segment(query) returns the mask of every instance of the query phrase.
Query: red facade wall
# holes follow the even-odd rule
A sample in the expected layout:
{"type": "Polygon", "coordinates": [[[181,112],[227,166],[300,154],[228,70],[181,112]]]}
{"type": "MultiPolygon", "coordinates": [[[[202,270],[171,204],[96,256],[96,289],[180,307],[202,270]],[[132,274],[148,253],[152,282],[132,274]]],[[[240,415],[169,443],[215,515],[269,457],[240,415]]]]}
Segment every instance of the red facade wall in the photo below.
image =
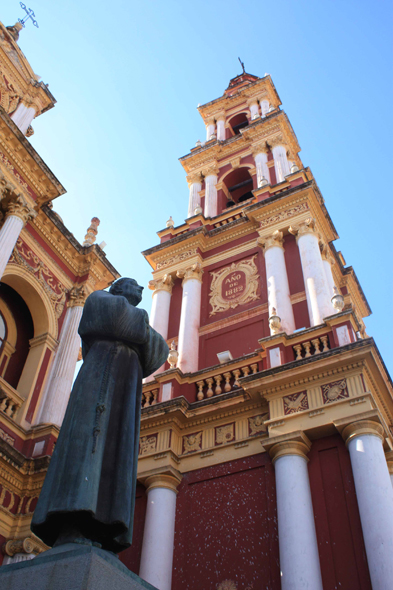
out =
{"type": "Polygon", "coordinates": [[[137,485],[134,517],[133,534],[133,541],[131,547],[119,554],[119,558],[126,567],[135,573],[139,574],[141,556],[143,539],[144,526],[146,510],[147,498],[146,492],[143,485],[137,485]]]}
{"type": "Polygon", "coordinates": [[[309,473],[317,536],[324,590],[371,590],[371,586],[353,478],[349,454],[342,439],[339,434],[314,441],[309,456],[309,473]]]}
{"type": "Polygon", "coordinates": [[[169,315],[168,330],[168,338],[177,338],[179,331],[180,320],[182,297],[182,279],[176,279],[172,290],[172,294],[171,298],[169,315]]]}
{"type": "Polygon", "coordinates": [[[303,292],[305,288],[301,264],[300,255],[295,236],[289,234],[285,236],[284,246],[285,250],[285,262],[287,271],[290,293],[291,295],[296,293],[303,292]]]}
{"type": "Polygon", "coordinates": [[[185,474],[179,489],[177,502],[172,590],[216,590],[218,584],[226,580],[234,581],[238,590],[280,589],[280,582],[274,473],[269,456],[265,453],[243,460],[238,460],[185,474]]]}

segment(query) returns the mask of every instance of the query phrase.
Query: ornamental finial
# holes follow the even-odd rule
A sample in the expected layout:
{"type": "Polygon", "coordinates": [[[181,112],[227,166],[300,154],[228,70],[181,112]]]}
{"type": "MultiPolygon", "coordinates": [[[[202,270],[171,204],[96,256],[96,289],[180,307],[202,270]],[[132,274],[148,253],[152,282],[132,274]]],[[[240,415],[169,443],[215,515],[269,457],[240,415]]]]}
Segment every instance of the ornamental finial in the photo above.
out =
{"type": "Polygon", "coordinates": [[[83,244],[83,247],[88,247],[93,245],[96,240],[96,237],[98,232],[97,228],[100,223],[100,221],[97,217],[93,217],[91,221],[91,224],[87,230],[83,244]]]}

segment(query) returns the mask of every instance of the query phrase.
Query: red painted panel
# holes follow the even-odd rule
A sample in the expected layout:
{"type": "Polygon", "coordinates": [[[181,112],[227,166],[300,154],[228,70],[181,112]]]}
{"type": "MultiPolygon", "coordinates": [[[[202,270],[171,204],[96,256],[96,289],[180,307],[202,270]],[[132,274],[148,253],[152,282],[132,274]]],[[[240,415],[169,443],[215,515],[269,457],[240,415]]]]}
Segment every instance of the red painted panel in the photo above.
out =
{"type": "Polygon", "coordinates": [[[324,590],[354,590],[371,590],[371,586],[353,478],[349,454],[342,439],[339,434],[314,441],[310,453],[309,472],[321,566],[324,590]]]}
{"type": "Polygon", "coordinates": [[[285,260],[288,277],[289,286],[290,290],[290,294],[293,294],[305,291],[305,287],[304,282],[299,251],[295,236],[289,234],[285,236],[284,246],[285,250],[285,260]]]}
{"type": "Polygon", "coordinates": [[[236,324],[219,331],[214,332],[200,337],[199,358],[199,369],[201,369],[218,364],[217,353],[229,350],[234,358],[238,358],[255,351],[259,347],[258,340],[259,339],[269,335],[268,322],[268,314],[263,315],[249,320],[240,324],[236,324]]]}
{"type": "MultiPolygon", "coordinates": [[[[6,541],[7,540],[6,537],[5,537],[0,534],[0,547],[2,547],[6,541]]],[[[0,551],[0,566],[2,565],[5,555],[0,551]]]]}
{"type": "Polygon", "coordinates": [[[147,501],[147,496],[143,485],[137,485],[133,530],[133,541],[131,547],[119,554],[120,561],[130,570],[137,574],[139,574],[140,563],[142,548],[144,527],[147,501]]]}
{"type": "Polygon", "coordinates": [[[48,347],[44,354],[44,356],[39,372],[29,406],[26,416],[26,422],[31,423],[34,413],[39,397],[48,366],[51,354],[51,351],[48,347]]]}
{"type": "Polygon", "coordinates": [[[271,186],[273,186],[277,184],[277,179],[276,175],[275,168],[274,166],[270,167],[269,166],[269,170],[270,182],[271,186]]]}
{"type": "Polygon", "coordinates": [[[50,246],[45,241],[32,225],[28,223],[25,228],[28,232],[42,247],[50,256],[60,267],[64,271],[67,276],[71,278],[74,282],[77,281],[78,277],[72,273],[72,272],[68,267],[63,261],[62,259],[58,257],[50,246]]]}
{"type": "Polygon", "coordinates": [[[264,588],[279,590],[280,584],[274,472],[268,454],[264,453],[259,455],[184,474],[177,499],[173,576],[172,590],[215,590],[223,580],[232,580],[238,590],[258,590],[264,588]]]}
{"type": "Polygon", "coordinates": [[[176,279],[172,290],[172,294],[171,298],[169,315],[168,332],[168,338],[177,338],[179,331],[180,320],[182,297],[182,279],[176,279]]]}
{"type": "Polygon", "coordinates": [[[310,322],[308,310],[307,301],[305,300],[298,303],[293,304],[293,309],[295,324],[296,329],[306,328],[310,328],[310,322]]]}
{"type": "Polygon", "coordinates": [[[234,247],[258,238],[257,232],[241,237],[223,245],[208,251],[207,255],[210,257],[234,247]]]}

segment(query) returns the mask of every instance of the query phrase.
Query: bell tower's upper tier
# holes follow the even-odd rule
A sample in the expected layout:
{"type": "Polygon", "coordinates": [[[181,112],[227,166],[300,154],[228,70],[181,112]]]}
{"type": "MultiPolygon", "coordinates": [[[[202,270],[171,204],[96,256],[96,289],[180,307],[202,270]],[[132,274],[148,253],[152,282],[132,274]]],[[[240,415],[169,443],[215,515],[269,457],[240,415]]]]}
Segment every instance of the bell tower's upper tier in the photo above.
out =
{"type": "Polygon", "coordinates": [[[203,212],[206,218],[212,218],[223,213],[227,209],[253,198],[253,191],[265,186],[273,186],[286,182],[286,178],[303,167],[298,154],[300,148],[287,116],[280,108],[281,101],[269,74],[261,78],[244,72],[231,80],[222,97],[198,107],[206,127],[206,141],[202,142],[198,140],[191,152],[180,160],[186,172],[190,190],[188,218],[203,212]]]}

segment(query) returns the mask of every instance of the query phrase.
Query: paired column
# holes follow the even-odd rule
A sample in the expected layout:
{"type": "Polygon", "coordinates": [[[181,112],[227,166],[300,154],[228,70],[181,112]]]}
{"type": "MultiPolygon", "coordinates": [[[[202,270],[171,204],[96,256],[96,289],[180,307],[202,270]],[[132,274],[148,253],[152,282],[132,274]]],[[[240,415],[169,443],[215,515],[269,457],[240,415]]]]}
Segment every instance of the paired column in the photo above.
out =
{"type": "MultiPolygon", "coordinates": [[[[279,231],[275,231],[272,235],[266,238],[259,238],[258,243],[262,246],[265,258],[266,273],[268,294],[269,312],[269,316],[278,315],[281,319],[281,329],[288,334],[292,333],[296,330],[292,305],[290,295],[289,286],[284,255],[283,240],[283,233],[279,231]]],[[[271,327],[271,334],[276,333],[275,329],[271,327]]]]}
{"type": "Polygon", "coordinates": [[[252,120],[260,116],[259,111],[259,107],[257,99],[251,99],[248,101],[248,105],[250,110],[251,120],[252,120]]]}
{"type": "Polygon", "coordinates": [[[201,181],[200,177],[188,177],[189,189],[189,202],[188,213],[187,218],[191,217],[195,215],[195,210],[197,206],[200,206],[200,194],[199,194],[202,189],[201,181]]]}
{"type": "Polygon", "coordinates": [[[290,227],[289,232],[296,236],[299,249],[304,280],[309,314],[311,326],[315,326],[323,323],[324,318],[336,313],[330,300],[329,291],[329,285],[327,280],[319,246],[319,239],[314,220],[310,218],[296,227],[290,227]]]}
{"type": "Polygon", "coordinates": [[[55,424],[60,427],[62,423],[71,391],[81,341],[78,333],[78,329],[81,318],[86,297],[85,289],[82,285],[81,287],[74,287],[70,292],[70,298],[59,341],[59,344],[47,382],[38,413],[36,423],[48,423],[55,424]]]}
{"type": "Polygon", "coordinates": [[[384,429],[379,423],[368,420],[360,420],[345,427],[342,434],[349,451],[354,479],[359,510],[370,574],[373,590],[388,590],[392,587],[393,573],[393,492],[383,448],[384,429]]]}
{"type": "Polygon", "coordinates": [[[260,103],[261,108],[262,118],[264,118],[269,110],[269,101],[267,100],[262,100],[260,103]]]}
{"type": "Polygon", "coordinates": [[[198,370],[199,348],[199,335],[201,304],[201,297],[202,279],[203,271],[200,264],[197,263],[188,268],[177,272],[178,278],[183,278],[182,285],[183,291],[179,332],[178,341],[178,347],[179,357],[177,366],[183,373],[194,372],[198,370]]]}
{"type": "Polygon", "coordinates": [[[36,110],[32,106],[28,106],[22,103],[20,103],[17,108],[11,116],[11,118],[18,127],[23,134],[26,134],[28,128],[36,115],[36,110]]]}
{"type": "Polygon", "coordinates": [[[19,195],[9,202],[6,218],[0,232],[0,278],[2,277],[6,266],[10,258],[15,245],[24,226],[30,219],[34,218],[37,214],[27,203],[26,199],[21,195],[19,195]]]}
{"type": "Polygon", "coordinates": [[[303,433],[299,433],[295,440],[284,440],[272,445],[269,450],[275,469],[277,504],[281,582],[281,590],[323,590],[313,510],[307,464],[307,454],[311,447],[311,443],[303,433]]]}
{"type": "Polygon", "coordinates": [[[272,150],[276,175],[277,183],[284,181],[286,176],[290,174],[290,170],[289,163],[287,159],[287,148],[283,145],[275,145],[272,150]]]}
{"type": "Polygon", "coordinates": [[[171,590],[175,525],[177,485],[179,485],[181,476],[165,475],[152,475],[146,479],[147,493],[147,505],[139,576],[159,590],[171,590]]]}
{"type": "Polygon", "coordinates": [[[223,114],[217,116],[217,139],[223,141],[225,140],[225,114],[223,114]]]}
{"type": "MultiPolygon", "coordinates": [[[[173,280],[170,274],[166,274],[160,279],[149,281],[149,289],[153,290],[152,299],[152,305],[150,317],[150,325],[166,340],[168,337],[168,331],[170,307],[171,298],[173,286],[173,280]]],[[[165,362],[154,374],[146,378],[145,382],[151,381],[154,379],[154,375],[163,371],[165,366],[165,362]]]]}
{"type": "Polygon", "coordinates": [[[205,201],[204,214],[205,218],[214,218],[217,214],[217,191],[216,186],[218,179],[218,169],[214,167],[205,171],[204,170],[205,180],[205,201]]]}
{"type": "Polygon", "coordinates": [[[214,136],[216,132],[216,128],[214,119],[209,119],[206,123],[206,141],[210,141],[211,138],[212,140],[212,136],[214,136]]]}
{"type": "Polygon", "coordinates": [[[257,183],[258,189],[266,184],[270,184],[270,177],[269,170],[267,164],[267,154],[259,149],[253,153],[256,167],[257,175],[257,183]]]}

